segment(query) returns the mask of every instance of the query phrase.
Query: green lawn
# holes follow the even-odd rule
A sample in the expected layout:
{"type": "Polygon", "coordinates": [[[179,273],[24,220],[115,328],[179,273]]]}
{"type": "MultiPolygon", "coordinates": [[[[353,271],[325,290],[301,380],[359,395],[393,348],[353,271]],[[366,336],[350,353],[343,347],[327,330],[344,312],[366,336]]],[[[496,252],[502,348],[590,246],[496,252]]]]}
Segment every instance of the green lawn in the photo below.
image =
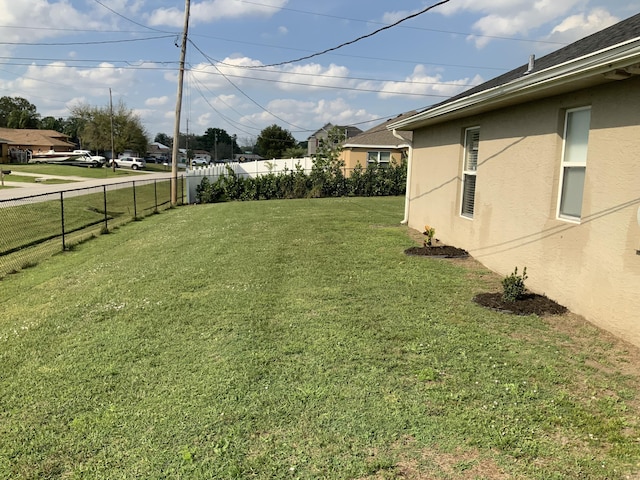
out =
{"type": "Polygon", "coordinates": [[[494,478],[579,479],[625,478],[640,471],[639,387],[638,352],[570,315],[555,318],[519,317],[488,311],[470,301],[475,293],[495,289],[500,280],[470,260],[451,261],[405,256],[403,250],[414,244],[401,221],[403,198],[347,198],[214,204],[175,209],[129,224],[0,282],[0,478],[369,479],[459,479],[494,478]]]}

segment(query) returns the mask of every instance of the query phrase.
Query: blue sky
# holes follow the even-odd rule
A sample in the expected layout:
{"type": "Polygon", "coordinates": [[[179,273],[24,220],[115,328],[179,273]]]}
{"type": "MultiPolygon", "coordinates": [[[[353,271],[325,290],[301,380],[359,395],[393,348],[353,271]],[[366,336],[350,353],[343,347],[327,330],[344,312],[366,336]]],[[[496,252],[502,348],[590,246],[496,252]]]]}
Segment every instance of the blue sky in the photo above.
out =
{"type": "MultiPolygon", "coordinates": [[[[238,135],[239,144],[249,144],[267,125],[278,124],[302,141],[325,124],[356,125],[365,130],[386,119],[410,110],[419,110],[527,62],[530,54],[540,56],[639,12],[636,0],[451,0],[405,22],[340,49],[299,61],[294,61],[364,36],[440,2],[417,0],[321,0],[192,0],[181,130],[201,135],[210,126],[238,135]]],[[[174,127],[180,36],[184,21],[185,0],[0,0],[0,96],[21,96],[36,105],[41,116],[68,117],[70,107],[80,103],[106,107],[111,89],[114,102],[122,101],[139,115],[152,141],[159,131],[172,136],[174,127]]]]}

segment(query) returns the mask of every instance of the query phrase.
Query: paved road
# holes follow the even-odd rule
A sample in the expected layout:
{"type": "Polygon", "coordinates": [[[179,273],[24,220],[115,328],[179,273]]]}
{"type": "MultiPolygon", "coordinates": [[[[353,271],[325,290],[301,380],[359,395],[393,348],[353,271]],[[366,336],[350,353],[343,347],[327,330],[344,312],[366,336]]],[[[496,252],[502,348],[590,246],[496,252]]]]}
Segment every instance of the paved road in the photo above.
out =
{"type": "Polygon", "coordinates": [[[14,199],[36,195],[60,192],[98,186],[122,183],[129,183],[133,181],[137,181],[159,179],[170,179],[172,173],[168,172],[152,172],[136,174],[114,178],[94,179],[72,176],[65,177],[50,175],[31,174],[22,172],[15,172],[21,176],[34,176],[40,178],[46,178],[67,179],[71,183],[47,184],[11,182],[11,175],[5,175],[5,185],[20,187],[14,188],[0,189],[0,201],[14,199]]]}

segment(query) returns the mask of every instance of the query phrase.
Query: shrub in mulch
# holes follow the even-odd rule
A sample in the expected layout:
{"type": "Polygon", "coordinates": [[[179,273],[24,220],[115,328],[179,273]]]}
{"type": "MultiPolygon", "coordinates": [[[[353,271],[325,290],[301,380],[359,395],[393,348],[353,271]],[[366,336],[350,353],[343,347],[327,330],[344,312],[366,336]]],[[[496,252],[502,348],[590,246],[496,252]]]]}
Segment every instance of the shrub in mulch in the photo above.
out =
{"type": "Polygon", "coordinates": [[[427,256],[439,258],[462,258],[470,256],[467,251],[456,247],[445,245],[438,245],[430,246],[424,245],[426,246],[417,246],[411,247],[405,250],[405,254],[415,256],[427,256]]]}
{"type": "Polygon", "coordinates": [[[561,315],[567,312],[567,308],[544,296],[531,293],[526,293],[518,298],[516,301],[510,302],[504,300],[502,292],[494,293],[480,293],[474,297],[473,301],[480,305],[497,311],[519,315],[530,315],[535,314],[539,316],[550,315],[561,315]]]}

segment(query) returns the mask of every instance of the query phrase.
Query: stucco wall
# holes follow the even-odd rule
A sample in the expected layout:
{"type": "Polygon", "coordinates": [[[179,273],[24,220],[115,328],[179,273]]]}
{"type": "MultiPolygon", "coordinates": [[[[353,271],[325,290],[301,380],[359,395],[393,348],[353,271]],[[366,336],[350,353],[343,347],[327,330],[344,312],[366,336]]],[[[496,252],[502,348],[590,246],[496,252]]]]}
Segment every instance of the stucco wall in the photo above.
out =
{"type": "Polygon", "coordinates": [[[543,293],[591,321],[640,346],[640,254],[640,227],[638,223],[638,210],[640,206],[640,95],[640,78],[628,80],[432,127],[414,132],[414,156],[410,186],[409,225],[421,231],[426,223],[436,228],[436,237],[446,243],[467,249],[478,261],[502,275],[511,273],[515,266],[528,268],[527,286],[535,292],[543,293]],[[582,214],[580,224],[557,219],[557,211],[562,140],[565,109],[588,105],[592,107],[582,214]],[[460,194],[464,128],[480,126],[480,138],[474,219],[460,217],[460,194]]]}
{"type": "MultiPolygon", "coordinates": [[[[347,172],[351,171],[359,164],[365,169],[367,165],[368,152],[373,151],[390,151],[387,147],[387,149],[372,147],[370,148],[351,148],[343,150],[340,157],[345,163],[345,168],[347,172]]],[[[402,159],[402,152],[398,151],[391,151],[391,162],[395,161],[398,165],[402,159]]]]}

